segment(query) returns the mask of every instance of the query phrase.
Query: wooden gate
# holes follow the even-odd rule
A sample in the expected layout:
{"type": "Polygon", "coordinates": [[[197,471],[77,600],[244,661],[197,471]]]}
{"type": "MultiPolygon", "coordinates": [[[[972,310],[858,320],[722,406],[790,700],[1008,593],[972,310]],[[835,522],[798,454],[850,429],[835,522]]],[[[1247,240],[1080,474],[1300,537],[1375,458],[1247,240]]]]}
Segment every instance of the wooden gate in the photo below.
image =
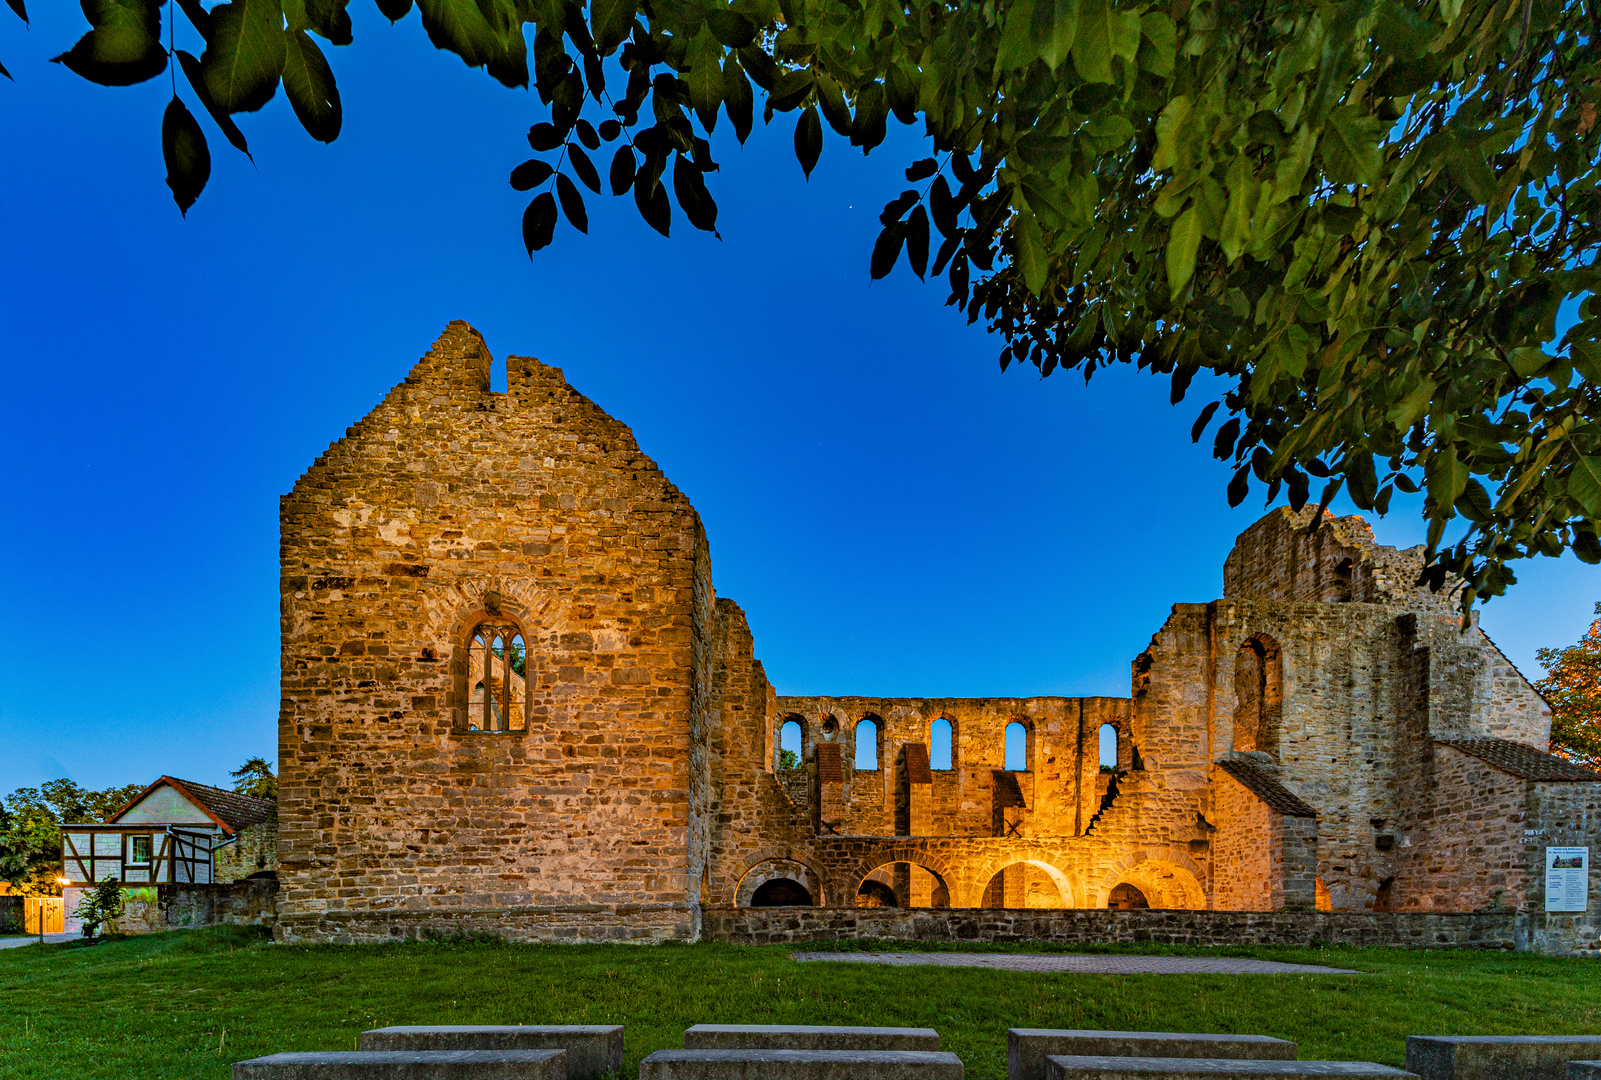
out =
{"type": "Polygon", "coordinates": [[[64,899],[59,897],[24,897],[24,928],[27,933],[35,934],[65,933],[64,899]],[[41,919],[44,925],[41,930],[41,919]]]}

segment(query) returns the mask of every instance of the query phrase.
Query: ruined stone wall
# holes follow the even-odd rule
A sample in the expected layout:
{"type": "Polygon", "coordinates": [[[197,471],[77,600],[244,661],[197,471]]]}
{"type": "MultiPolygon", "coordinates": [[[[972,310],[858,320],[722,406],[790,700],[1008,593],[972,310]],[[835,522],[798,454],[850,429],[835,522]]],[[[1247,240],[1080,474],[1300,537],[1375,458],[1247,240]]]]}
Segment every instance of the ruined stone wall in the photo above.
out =
{"type": "Polygon", "coordinates": [[[1269,911],[1282,909],[1282,866],[1276,881],[1274,851],[1282,839],[1274,819],[1279,817],[1257,796],[1222,769],[1214,769],[1211,819],[1217,830],[1211,841],[1212,871],[1211,908],[1221,911],[1269,911]]]}
{"type": "Polygon", "coordinates": [[[1397,853],[1397,868],[1388,899],[1393,910],[1471,911],[1501,908],[1526,909],[1530,906],[1531,860],[1539,867],[1539,855],[1530,851],[1525,834],[1529,812],[1530,784],[1452,747],[1438,745],[1410,782],[1397,853]]]}
{"type": "Polygon", "coordinates": [[[1552,955],[1581,955],[1601,959],[1601,783],[1537,782],[1530,784],[1524,834],[1528,886],[1525,903],[1530,936],[1526,947],[1552,955]],[[1589,910],[1584,913],[1544,912],[1545,848],[1563,846],[1589,846],[1589,910]]]}
{"type": "Polygon", "coordinates": [[[276,871],[278,867],[277,841],[278,823],[276,818],[244,827],[239,832],[239,839],[214,853],[213,881],[223,883],[238,880],[265,871],[276,871]]]}
{"type": "Polygon", "coordinates": [[[490,392],[488,348],[472,328],[455,322],[409,375],[309,469],[282,503],[282,705],[280,732],[281,939],[376,940],[448,918],[488,919],[510,937],[651,938],[691,936],[704,802],[704,709],[698,639],[709,632],[710,602],[706,541],[693,508],[640,450],[628,430],[567,385],[560,372],[527,358],[509,357],[506,394],[490,392]],[[532,702],[525,731],[465,731],[468,636],[480,621],[515,621],[528,642],[532,702]]]}

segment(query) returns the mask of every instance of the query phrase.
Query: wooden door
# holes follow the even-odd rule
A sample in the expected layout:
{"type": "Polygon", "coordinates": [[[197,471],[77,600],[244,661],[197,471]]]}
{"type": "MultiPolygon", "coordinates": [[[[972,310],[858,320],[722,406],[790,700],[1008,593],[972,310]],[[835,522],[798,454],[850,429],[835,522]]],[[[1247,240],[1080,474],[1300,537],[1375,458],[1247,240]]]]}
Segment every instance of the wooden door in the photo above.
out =
{"type": "Polygon", "coordinates": [[[24,897],[24,929],[28,934],[44,934],[65,933],[65,918],[64,899],[59,897],[24,897]],[[44,925],[41,931],[41,919],[44,925]]]}

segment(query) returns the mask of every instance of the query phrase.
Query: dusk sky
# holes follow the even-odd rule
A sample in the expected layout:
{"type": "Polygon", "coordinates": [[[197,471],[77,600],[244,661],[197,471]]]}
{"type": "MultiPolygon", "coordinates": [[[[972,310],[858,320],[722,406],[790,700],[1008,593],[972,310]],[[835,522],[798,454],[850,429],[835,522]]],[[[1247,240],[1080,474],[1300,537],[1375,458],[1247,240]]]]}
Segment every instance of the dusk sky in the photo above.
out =
{"type": "MultiPolygon", "coordinates": [[[[1233,511],[1223,496],[1230,471],[1188,435],[1210,388],[1198,380],[1180,407],[1168,406],[1168,381],[1125,368],[1083,378],[997,368],[998,341],[942,304],[948,290],[900,268],[876,284],[866,270],[881,207],[906,186],[899,171],[926,148],[908,127],[866,159],[832,134],[809,185],[792,157],[793,116],[782,115],[741,149],[723,125],[716,137],[721,241],[676,218],[671,240],[650,231],[628,200],[590,195],[591,235],[559,225],[554,245],[528,261],[519,234],[523,196],[505,178],[529,154],[523,132],[544,113],[533,93],[508,90],[429,45],[415,13],[393,28],[367,3],[354,4],[355,46],[328,50],[344,98],[344,134],[327,148],[305,136],[282,97],[241,120],[257,164],[230,149],[204,117],[214,162],[212,184],[183,220],[164,186],[159,134],[169,79],[108,91],[46,62],[84,31],[76,4],[32,4],[32,29],[0,11],[0,59],[16,78],[0,84],[0,310],[5,389],[0,395],[0,566],[0,792],[64,775],[92,787],[148,781],[163,773],[219,785],[248,756],[277,757],[277,500],[321,451],[397,383],[453,317],[471,321],[500,361],[509,351],[539,357],[624,424],[701,512],[710,539],[716,588],[748,611],[759,656],[780,693],[936,696],[1127,695],[1130,664],[1176,603],[1216,599],[1232,538],[1264,512],[1259,491],[1233,511]]],[[[1482,625],[1531,679],[1538,647],[1575,642],[1601,596],[1601,573],[1570,558],[1517,565],[1522,583],[1486,607],[1482,625]]],[[[1383,544],[1421,542],[1417,502],[1399,500],[1374,529],[1383,544]]]]}

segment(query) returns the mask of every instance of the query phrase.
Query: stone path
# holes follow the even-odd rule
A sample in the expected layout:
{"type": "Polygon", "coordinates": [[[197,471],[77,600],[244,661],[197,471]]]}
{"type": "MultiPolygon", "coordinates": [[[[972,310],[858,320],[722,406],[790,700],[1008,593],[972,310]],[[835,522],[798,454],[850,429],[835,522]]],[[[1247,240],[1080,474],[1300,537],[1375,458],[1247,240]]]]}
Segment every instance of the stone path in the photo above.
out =
{"type": "Polygon", "coordinates": [[[794,960],[868,963],[896,966],[928,965],[983,968],[1028,972],[1104,974],[1360,974],[1354,970],[1320,966],[1224,957],[1187,957],[1119,954],[1047,954],[920,952],[915,953],[805,952],[791,954],[794,960]]]}
{"type": "MultiPolygon", "coordinates": [[[[39,935],[20,937],[10,937],[0,938],[0,949],[14,948],[39,943],[39,935]]],[[[55,943],[68,940],[80,935],[69,933],[43,935],[46,943],[55,943]]]]}

